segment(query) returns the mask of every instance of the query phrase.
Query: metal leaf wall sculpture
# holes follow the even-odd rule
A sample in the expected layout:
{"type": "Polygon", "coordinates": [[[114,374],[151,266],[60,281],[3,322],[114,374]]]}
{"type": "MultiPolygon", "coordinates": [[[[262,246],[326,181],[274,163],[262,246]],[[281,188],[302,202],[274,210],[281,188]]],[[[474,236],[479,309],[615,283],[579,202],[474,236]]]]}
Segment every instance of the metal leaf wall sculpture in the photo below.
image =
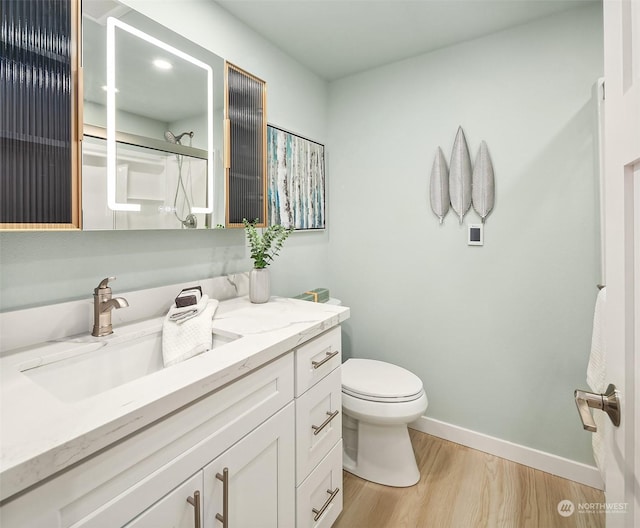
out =
{"type": "Polygon", "coordinates": [[[449,209],[450,204],[449,183],[449,172],[445,158],[441,148],[439,146],[433,163],[430,182],[430,201],[433,212],[438,216],[441,225],[443,220],[449,209]]]}
{"type": "Polygon", "coordinates": [[[472,176],[471,161],[465,136],[461,127],[459,127],[457,132],[452,151],[450,164],[449,177],[449,189],[451,201],[451,206],[458,216],[461,224],[464,216],[471,205],[471,196],[472,176]]]}
{"type": "Polygon", "coordinates": [[[488,149],[485,141],[482,141],[475,161],[472,178],[472,201],[474,209],[481,217],[483,224],[494,205],[495,195],[494,172],[488,149]]]}

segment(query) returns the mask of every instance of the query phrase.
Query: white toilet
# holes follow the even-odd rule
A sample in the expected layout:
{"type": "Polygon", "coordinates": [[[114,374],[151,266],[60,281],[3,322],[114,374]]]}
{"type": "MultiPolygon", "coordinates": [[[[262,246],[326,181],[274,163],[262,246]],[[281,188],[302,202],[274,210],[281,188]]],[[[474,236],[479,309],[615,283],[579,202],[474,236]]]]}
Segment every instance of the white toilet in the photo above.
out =
{"type": "Polygon", "coordinates": [[[412,486],[419,481],[420,476],[406,425],[422,416],[428,405],[422,382],[416,375],[401,367],[381,361],[350,358],[342,366],[343,443],[344,447],[343,466],[345,470],[366,480],[389,486],[400,487],[412,486]]]}

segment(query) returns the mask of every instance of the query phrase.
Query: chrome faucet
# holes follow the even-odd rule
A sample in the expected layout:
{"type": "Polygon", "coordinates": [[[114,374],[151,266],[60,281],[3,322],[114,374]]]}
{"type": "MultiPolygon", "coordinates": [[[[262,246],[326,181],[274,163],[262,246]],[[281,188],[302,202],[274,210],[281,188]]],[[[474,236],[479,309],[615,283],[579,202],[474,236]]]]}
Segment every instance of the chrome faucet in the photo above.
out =
{"type": "Polygon", "coordinates": [[[109,277],[102,280],[96,289],[94,289],[94,323],[92,333],[93,336],[100,337],[113,333],[111,313],[112,309],[124,308],[129,306],[127,300],[121,297],[112,298],[112,291],[107,282],[117,279],[114,277],[109,277]]]}

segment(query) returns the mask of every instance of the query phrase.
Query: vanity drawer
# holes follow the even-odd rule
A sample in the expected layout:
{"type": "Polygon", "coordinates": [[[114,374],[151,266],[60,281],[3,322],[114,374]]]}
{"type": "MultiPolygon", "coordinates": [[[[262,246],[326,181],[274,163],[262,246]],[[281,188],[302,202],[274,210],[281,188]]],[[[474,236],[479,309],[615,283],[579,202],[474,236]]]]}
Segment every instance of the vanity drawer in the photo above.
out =
{"type": "Polygon", "coordinates": [[[296,514],[296,528],[329,528],[333,524],[343,509],[342,443],[340,440],[303,483],[297,489],[296,514]]]}
{"type": "Polygon", "coordinates": [[[296,400],[296,483],[300,484],[314,468],[327,454],[342,437],[341,380],[341,367],[338,367],[296,400]]]}
{"type": "Polygon", "coordinates": [[[296,371],[295,393],[296,397],[302,394],[334,369],[341,364],[341,329],[339,325],[298,348],[295,353],[296,371]]]}

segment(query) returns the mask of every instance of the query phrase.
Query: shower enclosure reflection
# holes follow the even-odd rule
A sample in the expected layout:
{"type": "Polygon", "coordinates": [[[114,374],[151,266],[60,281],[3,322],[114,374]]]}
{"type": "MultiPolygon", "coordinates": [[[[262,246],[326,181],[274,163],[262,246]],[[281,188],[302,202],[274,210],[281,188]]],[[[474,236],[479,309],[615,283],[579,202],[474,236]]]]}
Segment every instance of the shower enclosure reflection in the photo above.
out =
{"type": "Polygon", "coordinates": [[[204,207],[207,194],[207,159],[178,153],[168,152],[155,148],[143,147],[117,142],[118,164],[115,185],[116,200],[121,203],[135,202],[140,205],[140,211],[115,211],[108,206],[107,193],[107,157],[106,140],[92,137],[85,137],[83,148],[83,186],[82,190],[84,229],[92,230],[163,229],[189,229],[210,227],[209,215],[192,213],[193,208],[204,207]]]}

